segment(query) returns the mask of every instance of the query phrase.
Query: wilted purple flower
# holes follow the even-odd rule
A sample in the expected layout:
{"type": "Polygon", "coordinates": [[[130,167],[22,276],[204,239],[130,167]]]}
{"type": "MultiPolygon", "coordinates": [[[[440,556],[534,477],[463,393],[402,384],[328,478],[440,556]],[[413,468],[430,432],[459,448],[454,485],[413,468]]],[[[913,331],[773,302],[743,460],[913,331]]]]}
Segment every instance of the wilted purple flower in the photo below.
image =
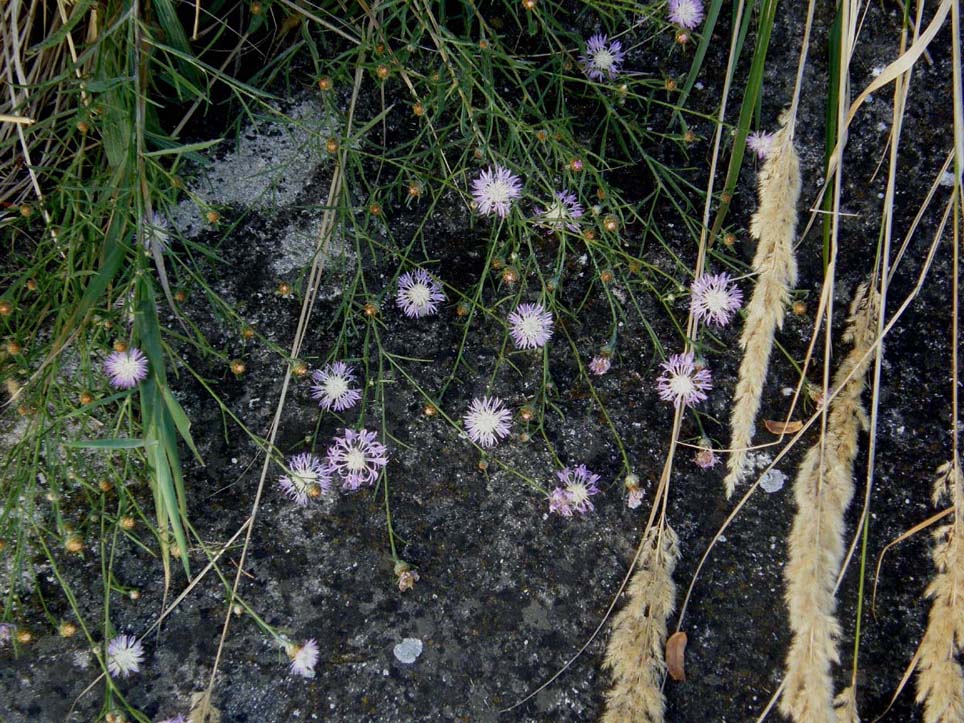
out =
{"type": "Polygon", "coordinates": [[[702,22],[704,15],[703,5],[701,0],[669,0],[668,8],[670,21],[683,28],[691,30],[695,28],[702,22]]]}
{"type": "Polygon", "coordinates": [[[611,360],[609,356],[596,355],[590,362],[588,366],[592,373],[599,376],[606,374],[611,367],[611,360]]]}
{"type": "Polygon", "coordinates": [[[709,439],[703,436],[700,441],[700,448],[697,449],[694,455],[694,461],[697,466],[704,469],[712,468],[719,462],[719,458],[716,454],[709,439]]]}
{"type": "Polygon", "coordinates": [[[560,230],[566,228],[573,232],[578,231],[579,225],[574,221],[584,215],[584,211],[575,194],[568,191],[559,191],[554,196],[554,200],[544,209],[537,209],[537,225],[552,230],[560,230]]]}
{"type": "Polygon", "coordinates": [[[734,314],[741,306],[743,297],[741,291],[732,281],[727,272],[714,275],[703,274],[692,283],[690,308],[693,315],[698,321],[722,327],[729,323],[734,314]]]}
{"type": "Polygon", "coordinates": [[[126,677],[132,673],[138,672],[144,656],[143,646],[134,636],[120,635],[110,641],[107,648],[107,665],[109,673],[113,676],[126,677]]]}
{"type": "Polygon", "coordinates": [[[591,512],[594,508],[589,498],[600,492],[596,484],[599,479],[599,475],[592,473],[584,464],[576,467],[566,467],[556,472],[557,477],[563,484],[569,499],[569,504],[574,512],[584,514],[591,512]]]}
{"type": "Polygon", "coordinates": [[[353,368],[344,362],[335,362],[327,365],[323,370],[315,370],[312,374],[311,396],[319,402],[320,406],[326,410],[343,411],[352,407],[361,399],[360,391],[351,387],[355,379],[353,368]]]}
{"type": "Polygon", "coordinates": [[[327,465],[322,463],[315,455],[308,453],[303,453],[291,457],[288,462],[289,473],[279,477],[279,486],[285,494],[300,506],[306,506],[310,497],[315,497],[329,492],[331,487],[332,469],[327,465]]]}
{"type": "Polygon", "coordinates": [[[661,399],[665,401],[672,401],[677,408],[681,405],[691,406],[707,398],[706,391],[712,387],[711,375],[708,369],[696,370],[693,352],[672,355],[669,360],[662,363],[663,372],[657,380],[657,388],[661,399]]]}
{"type": "Polygon", "coordinates": [[[517,347],[521,349],[530,349],[543,347],[551,337],[553,328],[553,318],[551,313],[545,310],[543,304],[532,304],[526,303],[519,305],[517,309],[509,315],[508,320],[511,327],[511,335],[517,347]]]}
{"type": "Polygon", "coordinates": [[[510,430],[511,412],[503,406],[503,402],[497,398],[482,397],[473,399],[463,419],[468,436],[474,442],[485,448],[491,448],[500,440],[508,435],[510,430]]]}
{"type": "Polygon", "coordinates": [[[495,214],[503,218],[507,216],[513,200],[521,196],[522,183],[518,177],[502,166],[497,165],[492,168],[483,170],[478,178],[473,181],[472,188],[472,194],[480,214],[485,215],[495,214]]]}
{"type": "Polygon", "coordinates": [[[643,491],[638,487],[628,490],[627,503],[627,507],[630,509],[637,509],[642,504],[643,498],[643,491]]]}
{"type": "Polygon", "coordinates": [[[567,517],[573,516],[573,512],[570,497],[568,491],[561,487],[555,487],[549,497],[549,512],[557,514],[567,517]]]}
{"type": "Polygon", "coordinates": [[[421,268],[413,272],[407,272],[401,275],[398,281],[398,290],[395,302],[407,317],[416,318],[437,313],[438,304],[446,300],[446,296],[442,290],[441,284],[421,268]]]}
{"type": "Polygon", "coordinates": [[[763,160],[767,157],[771,149],[773,140],[773,134],[768,132],[754,131],[747,136],[746,145],[757,155],[758,159],[763,160]]]}
{"type": "Polygon", "coordinates": [[[616,40],[610,41],[606,35],[596,34],[589,38],[585,55],[580,56],[579,60],[583,67],[584,71],[590,79],[600,81],[617,77],[624,55],[620,41],[616,40]]]}
{"type": "Polygon", "coordinates": [[[114,351],[105,359],[104,368],[109,378],[110,384],[116,388],[123,389],[133,388],[146,378],[148,371],[148,361],[145,355],[138,349],[132,347],[125,351],[114,351]]]}
{"type": "Polygon", "coordinates": [[[315,668],[319,655],[317,643],[315,639],[310,639],[300,646],[289,642],[286,646],[286,653],[291,660],[290,667],[290,673],[309,679],[314,678],[315,674],[315,668]]]}
{"type": "Polygon", "coordinates": [[[388,464],[387,448],[377,440],[377,433],[363,429],[358,432],[345,428],[343,436],[335,438],[328,452],[328,463],[341,476],[343,489],[356,490],[363,484],[373,485],[382,468],[388,464]]]}

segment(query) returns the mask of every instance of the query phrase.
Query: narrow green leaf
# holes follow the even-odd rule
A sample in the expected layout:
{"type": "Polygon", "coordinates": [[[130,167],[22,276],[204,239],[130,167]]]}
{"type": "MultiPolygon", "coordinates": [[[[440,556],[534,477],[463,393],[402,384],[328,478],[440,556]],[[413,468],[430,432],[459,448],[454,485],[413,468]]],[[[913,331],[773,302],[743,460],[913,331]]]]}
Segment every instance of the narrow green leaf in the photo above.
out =
{"type": "Polygon", "coordinates": [[[132,449],[145,447],[148,443],[142,439],[120,438],[112,439],[87,439],[83,440],[67,441],[63,443],[65,447],[76,448],[107,449],[132,449]]]}

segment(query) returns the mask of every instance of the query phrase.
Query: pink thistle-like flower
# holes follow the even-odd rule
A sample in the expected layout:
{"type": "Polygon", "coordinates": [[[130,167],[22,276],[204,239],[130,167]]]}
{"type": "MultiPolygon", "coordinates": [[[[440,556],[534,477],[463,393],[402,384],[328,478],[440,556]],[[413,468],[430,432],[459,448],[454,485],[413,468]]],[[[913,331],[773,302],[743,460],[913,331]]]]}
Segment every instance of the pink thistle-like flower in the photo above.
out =
{"type": "Polygon", "coordinates": [[[511,327],[511,335],[517,347],[521,349],[531,349],[543,347],[551,337],[553,329],[553,318],[551,313],[545,310],[543,304],[532,304],[526,303],[519,305],[517,309],[509,315],[508,320],[511,327]]]}
{"type": "Polygon", "coordinates": [[[147,377],[148,369],[148,359],[139,349],[133,347],[125,351],[116,351],[111,353],[104,362],[104,368],[110,383],[113,387],[121,389],[129,389],[136,386],[147,377]]]}
{"type": "Polygon", "coordinates": [[[573,517],[573,511],[570,496],[567,490],[561,487],[555,487],[549,497],[549,509],[550,513],[554,513],[566,517],[573,517]]]}
{"type": "Polygon", "coordinates": [[[694,458],[694,463],[699,467],[703,469],[708,469],[713,467],[719,462],[719,458],[716,454],[711,442],[708,438],[705,437],[700,440],[700,448],[695,451],[694,458]]]}
{"type": "Polygon", "coordinates": [[[609,356],[596,355],[590,362],[588,366],[590,370],[594,375],[601,376],[607,373],[611,367],[611,360],[609,356]]]}
{"type": "Polygon", "coordinates": [[[769,154],[771,150],[774,136],[773,133],[754,131],[747,136],[746,143],[747,147],[751,149],[757,156],[759,160],[764,160],[769,154]]]}
{"type": "Polygon", "coordinates": [[[319,655],[319,651],[317,643],[315,639],[310,639],[301,645],[290,643],[286,645],[286,653],[291,661],[289,669],[291,673],[308,679],[314,678],[315,674],[315,668],[319,655]]]}
{"type": "Polygon", "coordinates": [[[587,42],[586,53],[578,58],[584,71],[590,79],[600,81],[607,79],[611,80],[617,77],[624,55],[620,41],[616,40],[610,41],[606,35],[597,34],[590,37],[587,42]]]}
{"type": "Polygon", "coordinates": [[[668,7],[670,21],[683,28],[691,30],[699,26],[703,19],[704,15],[704,9],[701,0],[669,0],[668,7]]]}
{"type": "Polygon", "coordinates": [[[643,491],[637,487],[634,489],[630,489],[628,492],[627,500],[626,504],[629,509],[636,509],[641,506],[643,499],[643,491]]]}
{"type": "Polygon", "coordinates": [[[564,228],[574,232],[578,231],[579,225],[575,221],[584,215],[584,211],[575,194],[568,191],[559,191],[554,196],[554,200],[544,209],[537,209],[536,213],[538,226],[548,229],[558,231],[564,228]]]}
{"type": "Polygon", "coordinates": [[[714,275],[703,274],[692,283],[690,309],[694,317],[701,322],[722,327],[729,323],[736,311],[740,308],[743,299],[742,292],[732,281],[727,272],[714,275]]]}
{"type": "Polygon", "coordinates": [[[343,435],[335,438],[328,452],[328,463],[341,476],[343,489],[355,491],[363,484],[373,485],[382,469],[388,464],[387,448],[377,440],[377,433],[363,429],[357,432],[346,428],[343,435]]]}
{"type": "Polygon", "coordinates": [[[426,271],[420,269],[413,272],[407,272],[401,275],[398,280],[398,290],[395,302],[407,317],[416,318],[436,314],[438,309],[438,304],[445,301],[446,297],[439,282],[431,277],[426,271]]]}
{"type": "Polygon", "coordinates": [[[497,398],[484,397],[480,399],[476,398],[472,400],[468,411],[463,418],[467,434],[472,441],[484,448],[491,448],[508,435],[510,430],[511,412],[505,408],[502,401],[497,398]]]}
{"type": "Polygon", "coordinates": [[[599,479],[599,475],[593,473],[583,464],[576,467],[566,467],[556,472],[557,477],[565,486],[565,491],[568,496],[568,502],[572,510],[581,514],[586,514],[593,511],[594,507],[590,500],[591,496],[598,494],[599,490],[596,484],[599,479]]]}
{"type": "Polygon", "coordinates": [[[143,645],[132,636],[119,635],[111,640],[107,647],[107,665],[109,673],[113,676],[126,677],[133,673],[137,673],[144,657],[143,645]]]}
{"type": "Polygon", "coordinates": [[[521,196],[522,184],[520,178],[501,166],[497,165],[492,168],[483,170],[478,178],[472,182],[472,194],[480,214],[485,215],[495,214],[502,218],[507,217],[513,201],[521,196]]]}
{"type": "Polygon", "coordinates": [[[344,362],[335,362],[320,370],[315,370],[312,375],[311,397],[319,401],[320,406],[326,410],[339,412],[353,407],[361,398],[360,390],[350,387],[355,379],[354,369],[344,362]]]}
{"type": "Polygon", "coordinates": [[[681,405],[692,406],[708,397],[706,393],[712,386],[712,378],[708,369],[696,370],[693,352],[672,355],[669,360],[660,364],[664,371],[657,380],[657,387],[660,398],[665,401],[672,401],[677,408],[681,405]]]}
{"type": "Polygon", "coordinates": [[[299,506],[306,506],[310,497],[316,497],[330,492],[333,471],[330,466],[322,463],[315,455],[308,453],[303,453],[291,457],[288,462],[288,473],[279,477],[279,486],[285,494],[299,506]]]}

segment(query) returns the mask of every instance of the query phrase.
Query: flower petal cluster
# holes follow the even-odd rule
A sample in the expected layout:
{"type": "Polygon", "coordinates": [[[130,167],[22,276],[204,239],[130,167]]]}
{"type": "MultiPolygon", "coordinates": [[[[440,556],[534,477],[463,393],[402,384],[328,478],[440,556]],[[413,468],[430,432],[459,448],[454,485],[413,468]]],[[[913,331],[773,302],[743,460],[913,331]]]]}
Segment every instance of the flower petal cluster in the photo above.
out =
{"type": "Polygon", "coordinates": [[[692,283],[690,307],[692,315],[700,322],[721,327],[728,324],[742,304],[743,298],[742,293],[727,273],[723,272],[715,275],[703,274],[692,283]]]}
{"type": "Polygon", "coordinates": [[[330,492],[333,472],[332,468],[310,453],[302,453],[291,457],[288,462],[288,473],[279,477],[279,486],[285,494],[299,506],[306,506],[310,497],[315,497],[330,492]]]}
{"type": "Polygon", "coordinates": [[[342,436],[335,437],[328,451],[328,462],[334,473],[338,474],[342,481],[342,488],[351,491],[358,490],[363,484],[374,485],[382,468],[388,464],[387,448],[377,440],[377,436],[375,432],[364,429],[357,431],[345,428],[342,436]]]}
{"type": "Polygon", "coordinates": [[[319,651],[317,643],[315,639],[309,639],[301,645],[291,643],[286,646],[286,652],[290,660],[290,673],[309,679],[314,678],[315,674],[315,668],[319,655],[319,651]]]}
{"type": "Polygon", "coordinates": [[[139,672],[140,666],[144,658],[143,646],[134,636],[120,635],[111,640],[107,647],[107,667],[111,676],[127,678],[130,674],[139,672]]]}
{"type": "Polygon", "coordinates": [[[521,179],[502,166],[497,165],[488,169],[484,169],[478,178],[472,182],[472,195],[480,215],[497,215],[501,218],[505,218],[508,214],[513,201],[521,196],[522,186],[521,179]]]}
{"type": "Polygon", "coordinates": [[[467,434],[472,441],[484,448],[491,448],[510,433],[511,413],[498,398],[483,397],[482,399],[476,398],[472,400],[468,411],[463,418],[467,434]]]}
{"type": "Polygon", "coordinates": [[[607,356],[597,355],[590,362],[588,366],[589,369],[594,375],[601,376],[607,373],[611,367],[611,358],[607,356]]]}
{"type": "Polygon", "coordinates": [[[669,0],[668,7],[668,12],[670,21],[684,29],[691,30],[699,26],[703,19],[704,15],[703,3],[699,0],[669,0]]]}
{"type": "Polygon", "coordinates": [[[755,131],[747,135],[746,144],[756,155],[759,160],[764,160],[770,153],[773,141],[774,133],[755,131]]]}
{"type": "Polygon", "coordinates": [[[576,220],[584,216],[584,209],[574,193],[565,190],[556,193],[552,202],[544,209],[538,209],[536,213],[536,222],[538,226],[548,229],[558,231],[565,229],[575,232],[580,228],[576,220]]]}
{"type": "Polygon", "coordinates": [[[335,362],[327,365],[323,370],[315,370],[312,374],[311,396],[318,401],[320,406],[326,410],[340,412],[353,407],[361,398],[360,391],[352,386],[355,380],[355,375],[353,367],[343,362],[335,362]]]}
{"type": "Polygon", "coordinates": [[[520,305],[509,316],[510,332],[516,347],[520,349],[531,349],[543,347],[551,337],[553,329],[553,318],[551,313],[546,310],[542,304],[535,304],[525,303],[520,305]]]}
{"type": "Polygon", "coordinates": [[[599,493],[597,483],[599,479],[599,475],[592,473],[584,464],[576,467],[566,467],[556,473],[557,477],[563,485],[555,487],[549,497],[550,512],[567,517],[571,517],[575,514],[585,515],[594,510],[590,497],[599,493]]]}
{"type": "Polygon", "coordinates": [[[413,272],[406,272],[399,277],[396,303],[405,315],[411,318],[417,318],[436,314],[438,310],[438,305],[446,300],[441,284],[421,268],[413,272]]]}
{"type": "Polygon", "coordinates": [[[132,347],[125,351],[113,351],[104,362],[104,369],[109,378],[109,382],[113,387],[121,389],[129,389],[136,386],[147,377],[148,369],[148,359],[139,349],[132,347]]]}
{"type": "Polygon", "coordinates": [[[682,405],[690,407],[707,398],[706,392],[712,388],[712,379],[709,370],[704,368],[697,370],[693,352],[672,355],[669,360],[662,363],[663,372],[657,380],[657,387],[660,398],[665,401],[671,401],[678,408],[682,405]]]}
{"type": "Polygon", "coordinates": [[[584,71],[591,80],[602,81],[606,79],[612,80],[617,77],[624,57],[621,42],[617,40],[610,41],[606,35],[597,34],[590,37],[587,43],[586,53],[578,58],[584,71]]]}

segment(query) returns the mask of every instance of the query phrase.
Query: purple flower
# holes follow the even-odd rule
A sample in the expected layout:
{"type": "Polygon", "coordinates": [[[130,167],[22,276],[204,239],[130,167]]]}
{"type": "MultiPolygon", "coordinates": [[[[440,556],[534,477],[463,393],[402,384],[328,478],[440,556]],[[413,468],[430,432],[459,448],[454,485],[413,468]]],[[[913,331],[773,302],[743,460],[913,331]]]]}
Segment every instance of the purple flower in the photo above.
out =
{"type": "Polygon", "coordinates": [[[116,388],[123,389],[133,388],[146,378],[148,371],[148,361],[145,355],[138,349],[133,347],[125,351],[114,351],[105,359],[104,368],[109,378],[110,384],[116,388]]]}
{"type": "Polygon", "coordinates": [[[695,28],[702,22],[704,15],[704,10],[701,0],[669,0],[668,8],[670,21],[683,28],[690,30],[695,28]]]}
{"type": "Polygon", "coordinates": [[[579,225],[574,221],[583,215],[584,211],[575,194],[568,191],[559,191],[554,196],[554,200],[544,209],[537,209],[537,226],[558,231],[564,228],[574,232],[578,231],[579,225]]]}
{"type": "Polygon", "coordinates": [[[563,487],[555,487],[549,497],[549,512],[557,514],[570,518],[573,514],[569,493],[563,487]]]}
{"type": "Polygon", "coordinates": [[[773,134],[768,132],[754,131],[747,136],[746,145],[757,155],[758,159],[763,160],[767,157],[771,149],[773,140],[773,134]]]}
{"type": "Polygon", "coordinates": [[[708,369],[696,370],[693,352],[672,355],[669,360],[662,363],[663,372],[657,380],[657,388],[661,399],[665,401],[672,401],[677,408],[681,405],[691,406],[707,398],[706,391],[712,388],[711,375],[708,369]]]}
{"type": "Polygon", "coordinates": [[[446,300],[446,296],[442,290],[441,284],[430,276],[426,271],[420,269],[413,272],[406,272],[399,277],[396,303],[407,317],[416,318],[437,313],[438,304],[446,300]]]}
{"type": "Polygon", "coordinates": [[[592,80],[601,81],[607,78],[611,80],[617,77],[624,55],[620,41],[614,40],[610,42],[606,35],[596,34],[589,38],[585,55],[580,56],[579,60],[587,76],[592,80]]]}
{"type": "Polygon", "coordinates": [[[594,508],[589,498],[600,492],[596,484],[599,479],[599,475],[592,473],[584,464],[577,467],[566,467],[556,473],[557,477],[564,486],[572,511],[584,514],[591,512],[594,508]]]}
{"type": "Polygon", "coordinates": [[[315,455],[308,453],[303,453],[291,457],[288,462],[288,474],[282,475],[279,479],[279,486],[287,496],[300,506],[306,506],[309,498],[329,493],[331,487],[332,469],[327,465],[322,463],[315,455]]]}
{"type": "Polygon", "coordinates": [[[388,459],[386,446],[377,441],[376,433],[364,429],[357,431],[345,428],[343,436],[335,438],[328,452],[328,463],[342,479],[342,488],[348,490],[356,490],[363,484],[373,485],[381,469],[387,465],[388,459]]]}
{"type": "Polygon", "coordinates": [[[139,666],[143,661],[144,653],[142,644],[132,636],[120,635],[110,641],[107,648],[107,665],[109,673],[113,676],[126,677],[131,674],[139,671],[139,666]]]}
{"type": "Polygon", "coordinates": [[[627,502],[627,507],[630,509],[637,509],[642,504],[643,498],[643,491],[637,487],[628,491],[627,502]]]}
{"type": "Polygon", "coordinates": [[[480,177],[474,180],[472,186],[472,194],[480,214],[485,215],[495,214],[502,218],[507,217],[513,200],[521,197],[521,180],[504,167],[497,165],[492,168],[486,169],[481,172],[480,177]]]}
{"type": "Polygon", "coordinates": [[[690,310],[694,317],[701,322],[722,327],[729,323],[736,311],[740,308],[743,299],[742,292],[731,280],[727,272],[714,275],[703,274],[692,283],[690,310]]]}
{"type": "Polygon", "coordinates": [[[595,375],[600,376],[606,374],[611,367],[611,360],[609,356],[596,355],[590,362],[588,366],[591,372],[595,375]]]}
{"type": "Polygon", "coordinates": [[[360,391],[351,387],[355,379],[353,368],[344,362],[335,362],[328,365],[322,370],[317,370],[312,373],[312,379],[311,396],[319,401],[320,406],[326,410],[343,411],[352,407],[361,399],[360,391]]]}
{"type": "Polygon", "coordinates": [[[319,655],[318,645],[315,639],[310,639],[301,645],[290,643],[286,645],[286,653],[291,661],[290,668],[290,673],[309,679],[314,678],[315,674],[315,668],[319,655]]]}
{"type": "Polygon", "coordinates": [[[147,253],[150,254],[156,250],[160,252],[166,251],[169,241],[169,224],[166,218],[154,211],[149,218],[145,218],[143,222],[144,232],[143,245],[147,253]]]}
{"type": "Polygon", "coordinates": [[[516,310],[509,315],[508,320],[511,327],[511,335],[517,347],[521,349],[531,349],[543,347],[551,337],[553,328],[553,316],[540,304],[530,304],[526,303],[518,306],[516,310]]]}
{"type": "Polygon", "coordinates": [[[696,451],[694,455],[694,461],[697,466],[703,469],[713,468],[719,462],[719,458],[716,454],[709,439],[703,436],[700,441],[700,446],[696,451]]]}
{"type": "Polygon", "coordinates": [[[16,626],[11,623],[0,623],[0,647],[1,647],[11,642],[16,631],[16,626]]]}
{"type": "Polygon", "coordinates": [[[503,402],[497,398],[484,397],[481,399],[475,398],[471,403],[468,411],[463,418],[467,434],[473,442],[485,448],[491,448],[500,440],[508,435],[510,430],[511,412],[503,406],[503,402]]]}

